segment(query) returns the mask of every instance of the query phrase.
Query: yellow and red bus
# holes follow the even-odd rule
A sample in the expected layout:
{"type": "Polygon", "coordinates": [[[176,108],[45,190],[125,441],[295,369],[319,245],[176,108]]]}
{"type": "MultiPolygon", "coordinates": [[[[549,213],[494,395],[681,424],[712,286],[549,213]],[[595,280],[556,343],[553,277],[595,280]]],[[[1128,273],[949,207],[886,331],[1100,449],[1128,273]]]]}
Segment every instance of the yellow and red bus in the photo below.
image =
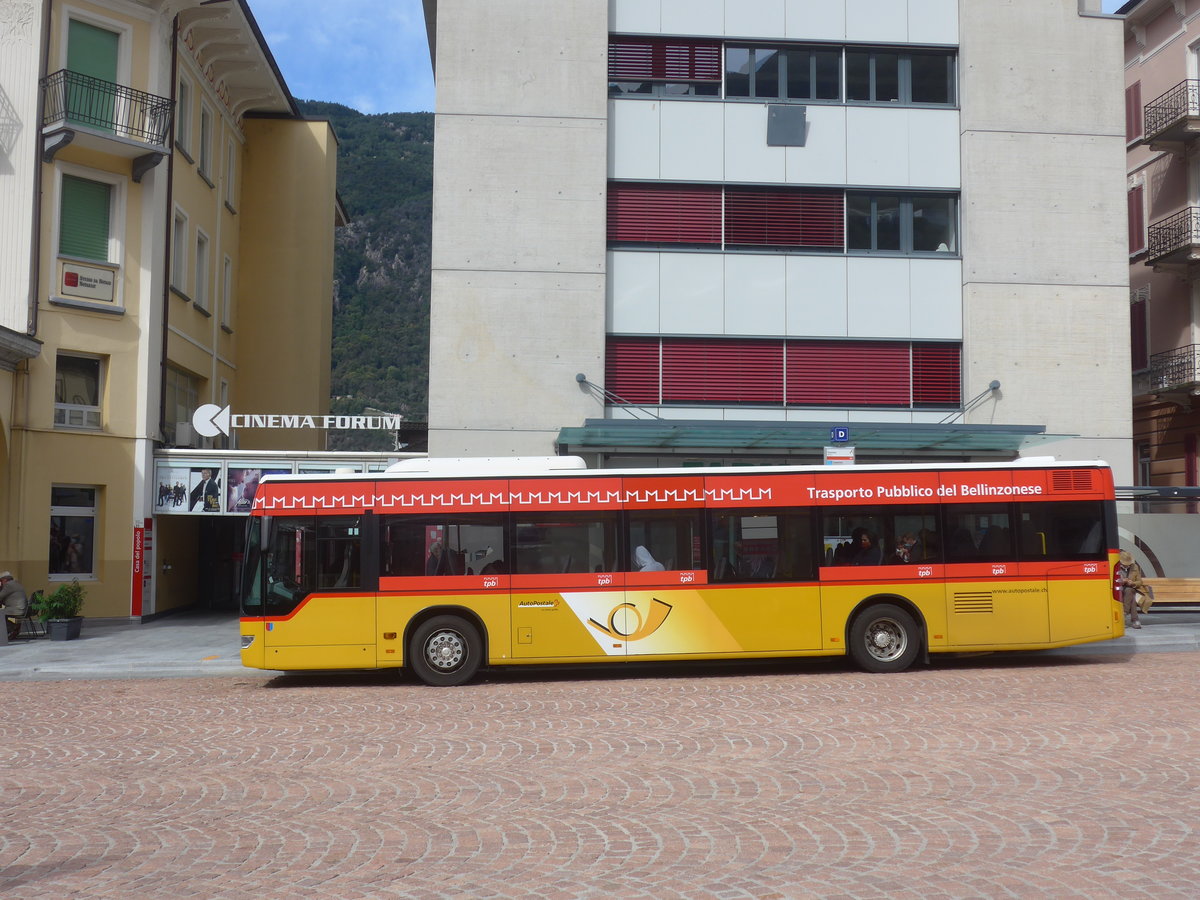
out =
{"type": "Polygon", "coordinates": [[[249,520],[241,592],[241,659],[247,667],[281,671],[405,667],[426,684],[455,685],[471,680],[481,666],[731,659],[846,655],[867,672],[898,672],[930,654],[1051,648],[1120,637],[1125,624],[1113,583],[1118,542],[1112,473],[1105,463],[1030,459],[1004,464],[586,470],[578,459],[550,458],[506,460],[410,460],[374,475],[269,476],[259,486],[249,520]]]}

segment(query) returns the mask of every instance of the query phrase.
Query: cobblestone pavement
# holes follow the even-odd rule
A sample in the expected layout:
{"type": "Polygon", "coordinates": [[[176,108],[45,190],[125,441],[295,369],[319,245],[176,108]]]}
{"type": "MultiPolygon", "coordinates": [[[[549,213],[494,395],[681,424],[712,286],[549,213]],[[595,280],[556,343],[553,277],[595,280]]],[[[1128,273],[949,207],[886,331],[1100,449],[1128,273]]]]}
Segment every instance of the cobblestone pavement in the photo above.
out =
{"type": "Polygon", "coordinates": [[[1194,652],[939,661],[895,676],[865,676],[831,660],[723,668],[706,675],[696,666],[641,668],[626,672],[507,670],[460,689],[435,689],[381,674],[10,682],[0,719],[0,895],[7,898],[576,897],[674,898],[1192,897],[1200,883],[1200,847],[1196,843],[1200,721],[1194,652]]]}

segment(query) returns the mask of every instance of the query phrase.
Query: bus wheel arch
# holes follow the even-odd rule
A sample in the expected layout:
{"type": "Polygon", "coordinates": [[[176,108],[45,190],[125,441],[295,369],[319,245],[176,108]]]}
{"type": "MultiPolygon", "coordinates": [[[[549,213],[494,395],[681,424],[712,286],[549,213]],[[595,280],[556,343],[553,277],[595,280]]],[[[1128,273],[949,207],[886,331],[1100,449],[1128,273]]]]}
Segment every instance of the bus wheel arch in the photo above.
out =
{"type": "Polygon", "coordinates": [[[487,630],[475,614],[465,608],[449,606],[431,608],[414,617],[406,630],[404,638],[404,666],[423,683],[434,686],[454,686],[464,684],[472,679],[487,659],[487,630]]]}
{"type": "Polygon", "coordinates": [[[908,668],[926,651],[927,637],[924,619],[917,608],[905,598],[894,595],[876,595],[863,600],[848,619],[845,638],[848,655],[857,666],[867,672],[880,673],[900,672],[908,668]]]}

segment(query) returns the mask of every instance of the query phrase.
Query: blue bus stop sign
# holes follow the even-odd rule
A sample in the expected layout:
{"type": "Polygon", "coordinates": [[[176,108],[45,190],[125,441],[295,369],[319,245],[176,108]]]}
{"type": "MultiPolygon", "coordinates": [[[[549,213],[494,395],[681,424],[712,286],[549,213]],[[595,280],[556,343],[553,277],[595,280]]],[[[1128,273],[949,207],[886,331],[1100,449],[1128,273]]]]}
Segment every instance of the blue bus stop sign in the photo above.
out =
{"type": "Polygon", "coordinates": [[[850,441],[850,435],[848,427],[843,426],[831,427],[830,436],[830,443],[841,443],[850,441]]]}

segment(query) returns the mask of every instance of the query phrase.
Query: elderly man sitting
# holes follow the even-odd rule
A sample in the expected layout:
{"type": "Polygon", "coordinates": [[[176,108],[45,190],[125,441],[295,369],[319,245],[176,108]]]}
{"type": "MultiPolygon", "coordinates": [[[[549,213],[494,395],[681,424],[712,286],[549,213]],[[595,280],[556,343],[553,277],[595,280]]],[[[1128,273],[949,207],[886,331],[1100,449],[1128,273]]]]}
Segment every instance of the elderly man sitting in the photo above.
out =
{"type": "Polygon", "coordinates": [[[20,618],[24,616],[26,611],[28,602],[26,592],[23,586],[15,580],[10,571],[0,572],[0,602],[3,606],[8,639],[10,641],[16,638],[20,631],[20,618]]]}

